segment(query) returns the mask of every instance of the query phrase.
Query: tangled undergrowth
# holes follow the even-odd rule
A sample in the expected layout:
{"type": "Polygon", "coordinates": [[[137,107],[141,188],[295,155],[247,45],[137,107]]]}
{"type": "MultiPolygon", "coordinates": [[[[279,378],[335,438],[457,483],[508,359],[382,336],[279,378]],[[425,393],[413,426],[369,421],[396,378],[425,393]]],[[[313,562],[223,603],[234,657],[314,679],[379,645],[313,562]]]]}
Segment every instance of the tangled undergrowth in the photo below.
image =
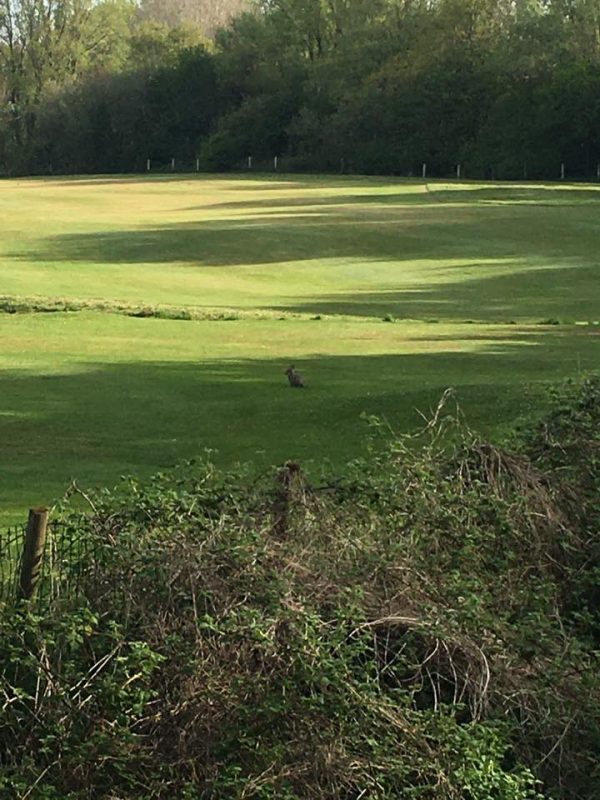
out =
{"type": "Polygon", "coordinates": [[[64,522],[95,542],[95,562],[87,565],[82,595],[55,599],[43,615],[26,606],[2,611],[0,754],[0,796],[46,800],[183,798],[481,800],[591,800],[598,797],[600,737],[600,377],[557,389],[553,410],[543,420],[520,432],[510,449],[481,442],[441,404],[417,448],[413,439],[391,437],[366,460],[349,465],[343,477],[314,487],[295,463],[252,481],[248,474],[219,473],[210,463],[187,464],[144,485],[129,480],[116,492],[92,497],[93,513],[66,516],[64,522]]]}

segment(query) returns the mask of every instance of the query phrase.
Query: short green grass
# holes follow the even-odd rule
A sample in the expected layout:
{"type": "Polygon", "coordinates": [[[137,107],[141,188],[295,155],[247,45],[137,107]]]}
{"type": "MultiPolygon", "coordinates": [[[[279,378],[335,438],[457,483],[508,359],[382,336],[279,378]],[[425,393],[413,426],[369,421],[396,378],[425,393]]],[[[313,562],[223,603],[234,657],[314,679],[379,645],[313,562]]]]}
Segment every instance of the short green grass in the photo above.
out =
{"type": "Polygon", "coordinates": [[[15,520],[31,503],[50,502],[62,493],[72,476],[82,484],[114,483],[123,472],[149,473],[212,447],[223,463],[252,459],[263,465],[289,457],[337,464],[359,453],[367,431],[361,413],[383,415],[399,431],[416,427],[446,386],[454,386],[471,424],[487,434],[505,428],[515,417],[541,408],[548,382],[598,366],[599,317],[600,187],[568,185],[429,184],[372,178],[165,178],[20,180],[0,182],[0,296],[144,305],[166,304],[193,309],[241,309],[245,316],[238,320],[197,322],[131,318],[107,313],[0,315],[0,520],[15,520]],[[308,385],[304,392],[287,389],[283,369],[292,361],[305,373],[308,385]],[[552,319],[562,325],[539,325],[552,319]]]}

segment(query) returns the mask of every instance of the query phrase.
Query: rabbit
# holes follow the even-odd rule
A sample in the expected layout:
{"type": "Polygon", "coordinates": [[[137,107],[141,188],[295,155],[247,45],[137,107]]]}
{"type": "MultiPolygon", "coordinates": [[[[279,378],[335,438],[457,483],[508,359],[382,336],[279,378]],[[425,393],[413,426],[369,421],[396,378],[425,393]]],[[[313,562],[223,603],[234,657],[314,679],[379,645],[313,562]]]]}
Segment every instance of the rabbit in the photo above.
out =
{"type": "Polygon", "coordinates": [[[303,378],[299,372],[297,372],[294,365],[291,366],[283,373],[287,375],[290,386],[294,388],[304,388],[304,382],[303,378]]]}

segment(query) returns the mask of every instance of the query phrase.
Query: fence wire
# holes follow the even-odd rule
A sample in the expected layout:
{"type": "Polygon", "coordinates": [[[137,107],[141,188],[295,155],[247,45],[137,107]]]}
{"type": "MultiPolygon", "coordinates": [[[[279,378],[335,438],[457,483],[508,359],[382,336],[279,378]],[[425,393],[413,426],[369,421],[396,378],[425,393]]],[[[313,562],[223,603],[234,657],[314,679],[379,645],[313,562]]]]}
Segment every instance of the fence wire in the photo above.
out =
{"type": "MultiPolygon", "coordinates": [[[[40,578],[33,603],[39,610],[47,607],[60,600],[69,600],[77,597],[82,593],[85,580],[93,574],[96,561],[95,555],[96,544],[88,533],[84,534],[75,526],[58,521],[51,521],[48,526],[43,555],[40,578]]],[[[0,604],[10,606],[16,601],[19,584],[22,558],[26,529],[24,525],[0,532],[0,604]]]]}
{"type": "Polygon", "coordinates": [[[25,533],[25,526],[17,526],[0,533],[0,603],[10,603],[16,596],[20,571],[25,533]]]}

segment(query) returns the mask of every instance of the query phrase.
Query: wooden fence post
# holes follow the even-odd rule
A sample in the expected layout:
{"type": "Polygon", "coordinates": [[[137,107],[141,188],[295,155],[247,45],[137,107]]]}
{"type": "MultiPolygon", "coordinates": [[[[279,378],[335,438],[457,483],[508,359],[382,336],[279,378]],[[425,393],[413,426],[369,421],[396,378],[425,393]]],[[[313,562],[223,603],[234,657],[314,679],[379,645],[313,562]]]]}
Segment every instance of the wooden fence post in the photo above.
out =
{"type": "Polygon", "coordinates": [[[273,526],[274,533],[279,537],[283,537],[288,533],[290,509],[292,502],[292,497],[294,493],[294,486],[301,474],[301,470],[299,464],[288,460],[279,470],[277,474],[277,486],[273,506],[274,525],[273,526]]]}
{"type": "Polygon", "coordinates": [[[41,574],[49,510],[45,508],[38,508],[29,510],[29,517],[24,542],[20,577],[17,595],[19,600],[28,600],[33,596],[41,574]]]}

